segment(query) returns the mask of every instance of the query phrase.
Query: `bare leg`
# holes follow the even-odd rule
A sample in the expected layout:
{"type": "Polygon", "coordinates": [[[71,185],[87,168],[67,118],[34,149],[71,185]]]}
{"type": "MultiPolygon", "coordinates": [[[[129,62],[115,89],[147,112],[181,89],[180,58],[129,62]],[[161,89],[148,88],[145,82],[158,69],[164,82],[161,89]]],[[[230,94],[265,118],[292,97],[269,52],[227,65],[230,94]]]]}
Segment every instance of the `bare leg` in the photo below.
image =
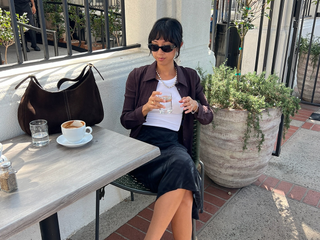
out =
{"type": "Polygon", "coordinates": [[[187,190],[183,189],[178,189],[173,191],[168,192],[159,197],[155,204],[154,211],[149,228],[145,237],[145,240],[159,240],[168,226],[170,222],[176,213],[184,197],[187,190]]]}
{"type": "Polygon", "coordinates": [[[193,199],[192,192],[190,191],[186,191],[184,197],[171,222],[171,224],[173,231],[173,235],[175,240],[186,240],[191,239],[192,231],[192,211],[193,199]]]}

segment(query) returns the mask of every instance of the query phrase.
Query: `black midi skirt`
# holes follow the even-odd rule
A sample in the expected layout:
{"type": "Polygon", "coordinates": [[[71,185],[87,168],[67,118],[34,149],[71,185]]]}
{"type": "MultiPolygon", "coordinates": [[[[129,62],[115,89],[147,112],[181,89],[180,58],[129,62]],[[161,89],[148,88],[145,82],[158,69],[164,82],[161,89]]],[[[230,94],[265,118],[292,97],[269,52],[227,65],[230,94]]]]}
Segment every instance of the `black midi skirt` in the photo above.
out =
{"type": "Polygon", "coordinates": [[[174,131],[165,128],[149,126],[143,126],[137,139],[159,147],[161,152],[161,155],[131,172],[137,179],[153,192],[157,193],[157,199],[164,194],[171,191],[179,189],[184,189],[192,191],[193,195],[193,199],[192,218],[199,219],[199,210],[201,203],[200,185],[201,179],[199,174],[192,159],[184,146],[179,143],[178,138],[178,133],[174,131]]]}

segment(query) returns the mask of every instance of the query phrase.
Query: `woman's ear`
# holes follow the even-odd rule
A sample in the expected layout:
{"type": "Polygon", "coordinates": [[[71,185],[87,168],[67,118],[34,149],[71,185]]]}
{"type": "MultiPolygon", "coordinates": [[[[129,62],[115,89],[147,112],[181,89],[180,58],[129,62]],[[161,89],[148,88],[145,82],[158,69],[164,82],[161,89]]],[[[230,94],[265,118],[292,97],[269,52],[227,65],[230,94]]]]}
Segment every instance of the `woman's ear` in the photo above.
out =
{"type": "Polygon", "coordinates": [[[181,42],[180,49],[183,45],[183,42],[181,42]]]}

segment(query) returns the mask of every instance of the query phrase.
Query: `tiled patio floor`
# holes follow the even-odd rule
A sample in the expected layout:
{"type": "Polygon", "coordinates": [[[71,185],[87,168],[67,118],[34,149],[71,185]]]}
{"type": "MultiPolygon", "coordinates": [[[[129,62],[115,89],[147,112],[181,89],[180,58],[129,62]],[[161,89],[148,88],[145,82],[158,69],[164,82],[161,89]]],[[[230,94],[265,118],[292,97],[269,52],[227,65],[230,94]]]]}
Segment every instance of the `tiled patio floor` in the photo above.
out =
{"type": "MultiPolygon", "coordinates": [[[[318,191],[272,177],[265,175],[263,175],[253,184],[269,191],[273,191],[295,200],[315,207],[320,208],[320,192],[318,191]]],[[[204,212],[200,216],[200,220],[198,221],[196,226],[197,232],[206,227],[207,223],[217,214],[222,207],[225,207],[239,189],[229,189],[217,185],[208,178],[206,178],[205,181],[204,206],[204,212]]],[[[140,212],[134,217],[115,231],[108,237],[104,240],[136,240],[143,239],[148,228],[152,216],[154,203],[153,203],[140,212]]],[[[300,127],[295,126],[291,126],[284,141],[282,141],[282,145],[288,141],[296,132],[300,128],[308,129],[312,131],[320,131],[320,127],[319,122],[308,120],[311,114],[319,109],[319,107],[301,104],[301,110],[292,119],[299,122],[300,127]]],[[[174,240],[170,225],[162,238],[164,240],[174,240]]]]}

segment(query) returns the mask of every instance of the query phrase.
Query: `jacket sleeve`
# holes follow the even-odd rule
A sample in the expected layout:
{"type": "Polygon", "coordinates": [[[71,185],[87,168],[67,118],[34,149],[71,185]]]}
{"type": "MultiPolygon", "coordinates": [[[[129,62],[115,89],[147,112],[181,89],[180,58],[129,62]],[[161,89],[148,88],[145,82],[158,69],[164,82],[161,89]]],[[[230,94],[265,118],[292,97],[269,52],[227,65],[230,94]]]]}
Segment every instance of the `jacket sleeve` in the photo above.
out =
{"type": "Polygon", "coordinates": [[[122,113],[120,119],[122,125],[127,129],[132,129],[144,123],[145,122],[145,118],[142,113],[142,106],[138,106],[139,95],[140,81],[140,77],[135,68],[129,75],[126,84],[125,94],[124,97],[125,97],[124,102],[122,113]]]}
{"type": "Polygon", "coordinates": [[[201,84],[200,79],[196,71],[190,68],[191,72],[189,72],[191,76],[191,79],[194,79],[195,96],[195,100],[197,100],[199,106],[197,114],[196,112],[195,115],[196,119],[202,124],[205,125],[211,123],[213,119],[213,112],[209,105],[209,104],[205,95],[203,91],[203,88],[201,84]]]}

